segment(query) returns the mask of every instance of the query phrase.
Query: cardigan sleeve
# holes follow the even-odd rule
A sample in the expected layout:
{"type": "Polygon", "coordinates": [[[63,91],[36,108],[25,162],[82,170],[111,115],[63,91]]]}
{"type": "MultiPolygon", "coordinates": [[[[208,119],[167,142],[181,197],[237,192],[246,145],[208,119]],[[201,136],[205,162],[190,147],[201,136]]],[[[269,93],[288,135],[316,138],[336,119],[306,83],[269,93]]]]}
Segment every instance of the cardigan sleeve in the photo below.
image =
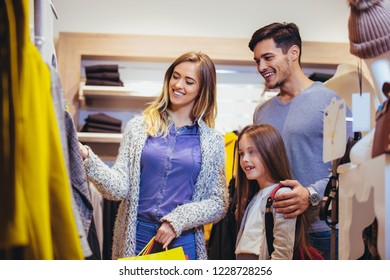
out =
{"type": "Polygon", "coordinates": [[[127,197],[130,186],[130,160],[132,148],[132,139],[136,129],[137,124],[133,121],[129,121],[126,126],[122,142],[121,143],[116,161],[113,167],[111,168],[98,158],[98,156],[90,150],[89,155],[84,162],[88,178],[93,182],[100,193],[106,198],[110,200],[121,200],[127,197]]]}

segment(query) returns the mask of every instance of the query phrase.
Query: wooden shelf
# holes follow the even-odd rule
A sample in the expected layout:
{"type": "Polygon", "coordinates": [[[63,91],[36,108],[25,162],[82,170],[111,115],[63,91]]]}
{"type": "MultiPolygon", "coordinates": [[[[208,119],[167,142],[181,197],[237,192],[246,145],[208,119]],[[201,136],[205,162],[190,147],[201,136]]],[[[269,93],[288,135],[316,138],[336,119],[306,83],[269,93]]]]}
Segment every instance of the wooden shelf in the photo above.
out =
{"type": "Polygon", "coordinates": [[[121,133],[103,133],[81,132],[77,132],[78,140],[83,144],[89,145],[93,152],[98,155],[101,160],[106,161],[115,161],[117,156],[118,149],[123,136],[121,133]]]}
{"type": "Polygon", "coordinates": [[[80,82],[79,95],[80,106],[84,108],[102,108],[100,109],[112,108],[113,111],[126,111],[130,109],[144,109],[146,104],[152,102],[156,97],[156,95],[146,94],[142,92],[136,91],[129,87],[109,86],[95,86],[85,85],[84,81],[80,82]]]}
{"type": "Polygon", "coordinates": [[[79,141],[85,143],[120,143],[122,139],[123,135],[122,133],[101,133],[83,132],[79,132],[77,133],[79,141]]]}
{"type": "Polygon", "coordinates": [[[134,90],[129,87],[123,86],[125,87],[115,86],[99,86],[85,85],[85,81],[80,83],[79,98],[81,100],[91,97],[91,98],[98,97],[118,97],[139,98],[149,100],[154,100],[156,97],[156,95],[152,95],[139,92],[134,90]]]}

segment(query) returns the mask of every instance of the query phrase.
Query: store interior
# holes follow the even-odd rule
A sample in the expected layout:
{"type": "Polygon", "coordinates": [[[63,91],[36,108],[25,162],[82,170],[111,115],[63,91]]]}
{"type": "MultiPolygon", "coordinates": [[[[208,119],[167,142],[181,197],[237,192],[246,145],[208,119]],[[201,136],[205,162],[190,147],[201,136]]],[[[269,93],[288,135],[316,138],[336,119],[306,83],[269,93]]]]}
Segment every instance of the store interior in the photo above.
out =
{"type": "MultiPolygon", "coordinates": [[[[375,129],[375,111],[385,100],[381,86],[384,82],[390,82],[390,51],[376,59],[383,64],[378,66],[375,60],[362,60],[350,53],[348,26],[350,11],[347,1],[332,0],[328,1],[311,0],[283,1],[244,0],[240,1],[204,0],[195,1],[117,0],[107,1],[77,0],[59,1],[28,0],[29,14],[24,17],[29,20],[29,37],[38,50],[46,64],[50,65],[61,85],[59,103],[69,112],[77,132],[77,137],[80,142],[89,146],[110,166],[115,162],[124,127],[128,121],[142,112],[160,93],[165,70],[178,55],[191,50],[207,53],[215,62],[217,74],[218,110],[216,129],[222,134],[240,130],[246,125],[252,123],[253,112],[258,105],[276,95],[279,91],[266,89],[253,60],[253,54],[248,47],[249,38],[257,28],[271,22],[295,22],[300,28],[303,44],[302,66],[306,75],[325,83],[345,100],[348,106],[353,107],[352,95],[361,92],[369,92],[368,126],[362,130],[363,140],[349,163],[336,170],[339,175],[339,183],[337,187],[338,203],[332,205],[338,209],[339,255],[340,260],[357,260],[364,254],[367,247],[361,233],[375,222],[377,231],[371,239],[377,259],[390,259],[390,156],[388,152],[373,158],[371,154],[372,140],[375,129]],[[92,65],[118,65],[118,73],[123,86],[105,86],[88,84],[87,69],[92,65]],[[115,132],[85,129],[89,115],[103,114],[121,122],[120,130],[115,132]],[[341,83],[332,84],[332,78],[341,76],[341,83]]],[[[111,233],[117,205],[104,200],[91,183],[89,187],[89,202],[96,230],[95,237],[102,259],[110,259],[111,233]]],[[[61,254],[54,245],[41,246],[38,241],[29,251],[32,259],[57,259],[77,258],[77,253],[61,254]]],[[[0,251],[0,258],[24,258],[20,248],[31,246],[28,239],[22,236],[13,240],[16,249],[10,253],[0,251]]],[[[16,206],[6,202],[0,215],[3,222],[8,220],[4,213],[13,213],[7,207],[16,206]]],[[[4,239],[23,223],[19,221],[14,227],[1,235],[4,239]]],[[[53,218],[43,217],[48,220],[46,226],[53,228],[53,218]]],[[[383,5],[390,8],[390,0],[385,0],[383,5]]],[[[26,182],[17,182],[22,191],[26,182]]],[[[17,197],[17,192],[8,190],[8,194],[17,197]]],[[[69,239],[56,242],[79,242],[69,239]]],[[[72,204],[70,196],[64,203],[72,204]]],[[[71,220],[64,223],[56,221],[65,227],[71,220]]],[[[47,167],[54,162],[41,163],[47,167]]],[[[8,170],[11,166],[4,164],[4,170],[8,170]]],[[[51,209],[54,205],[48,203],[47,207],[51,209]]],[[[58,236],[54,229],[50,234],[58,236]]],[[[69,231],[76,230],[72,224],[69,231]]],[[[64,206],[69,213],[71,207],[64,206]]],[[[49,185],[55,184],[55,177],[49,185]]],[[[39,223],[36,218],[32,223],[39,223]]]]}

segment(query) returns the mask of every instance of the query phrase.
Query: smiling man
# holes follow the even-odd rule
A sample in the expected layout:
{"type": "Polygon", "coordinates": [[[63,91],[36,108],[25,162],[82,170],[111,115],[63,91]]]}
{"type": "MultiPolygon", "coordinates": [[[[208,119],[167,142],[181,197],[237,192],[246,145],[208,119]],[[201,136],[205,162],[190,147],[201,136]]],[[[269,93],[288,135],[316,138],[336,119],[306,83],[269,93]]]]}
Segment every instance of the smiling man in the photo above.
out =
{"type": "Polygon", "coordinates": [[[293,191],[276,196],[275,208],[285,214],[285,218],[291,218],[295,217],[307,209],[313,212],[315,218],[309,233],[309,239],[312,245],[322,252],[325,259],[329,259],[331,234],[330,228],[318,218],[318,205],[323,195],[328,179],[331,163],[324,164],[322,159],[323,143],[323,116],[324,110],[330,103],[333,97],[337,96],[335,92],[328,89],[320,82],[315,82],[306,77],[301,68],[301,60],[302,44],[299,29],[294,23],[272,23],[257,30],[253,35],[249,43],[249,47],[253,52],[258,71],[265,81],[265,85],[269,89],[279,88],[279,94],[257,107],[254,113],[253,119],[255,124],[269,124],[274,126],[281,134],[285,143],[294,177],[282,183],[293,187],[293,191]]]}

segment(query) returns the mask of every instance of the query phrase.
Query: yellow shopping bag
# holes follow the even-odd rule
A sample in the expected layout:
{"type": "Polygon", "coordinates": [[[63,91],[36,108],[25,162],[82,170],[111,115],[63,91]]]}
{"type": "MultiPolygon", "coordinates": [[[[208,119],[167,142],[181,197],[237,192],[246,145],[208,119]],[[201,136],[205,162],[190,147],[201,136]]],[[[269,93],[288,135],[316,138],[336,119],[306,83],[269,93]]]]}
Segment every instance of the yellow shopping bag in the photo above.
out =
{"type": "Polygon", "coordinates": [[[154,236],[148,243],[139,253],[137,256],[120,258],[117,260],[187,260],[187,258],[182,247],[178,247],[171,249],[167,249],[166,247],[165,251],[150,254],[150,252],[154,244],[154,236]]]}

